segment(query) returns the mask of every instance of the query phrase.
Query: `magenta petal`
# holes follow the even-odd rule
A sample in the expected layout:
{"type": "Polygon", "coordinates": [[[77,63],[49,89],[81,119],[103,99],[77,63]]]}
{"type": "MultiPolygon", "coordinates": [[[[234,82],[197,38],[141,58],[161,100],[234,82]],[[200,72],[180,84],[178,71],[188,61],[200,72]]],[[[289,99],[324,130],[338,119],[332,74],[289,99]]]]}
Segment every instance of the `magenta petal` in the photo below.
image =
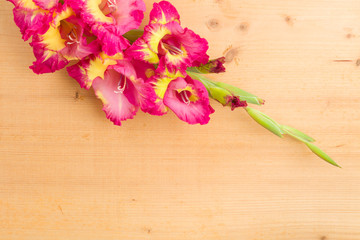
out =
{"type": "Polygon", "coordinates": [[[103,47],[102,50],[109,55],[113,55],[120,51],[124,50],[130,46],[129,42],[122,35],[131,30],[139,27],[144,16],[143,12],[145,11],[145,3],[141,0],[118,0],[112,1],[100,0],[102,1],[95,0],[79,1],[73,0],[69,0],[69,4],[75,9],[75,12],[80,15],[83,21],[90,26],[94,35],[97,36],[103,47]]]}
{"type": "Polygon", "coordinates": [[[78,82],[82,88],[90,89],[88,88],[90,88],[93,81],[94,80],[89,79],[87,72],[87,70],[89,67],[90,63],[90,59],[88,58],[86,59],[84,59],[79,62],[78,63],[71,66],[67,67],[68,74],[78,82]]]}
{"type": "Polygon", "coordinates": [[[142,58],[146,61],[152,63],[159,63],[160,58],[160,64],[165,64],[168,69],[173,70],[185,70],[189,67],[192,67],[201,64],[207,64],[209,57],[206,53],[208,49],[208,45],[207,41],[187,28],[183,29],[178,22],[173,21],[164,25],[159,23],[146,26],[142,38],[134,43],[130,50],[135,58],[142,58]],[[162,58],[165,61],[161,61],[162,58]]]}
{"type": "Polygon", "coordinates": [[[169,22],[176,21],[180,23],[180,18],[179,14],[176,9],[170,2],[166,1],[161,1],[161,2],[153,4],[153,8],[151,12],[150,13],[150,24],[158,23],[165,24],[169,22]]]}
{"type": "Polygon", "coordinates": [[[170,39],[174,42],[179,44],[183,48],[186,53],[184,57],[177,59],[176,58],[174,62],[174,57],[169,54],[165,54],[166,64],[172,66],[176,68],[180,67],[183,69],[189,67],[195,66],[199,64],[205,64],[209,61],[209,57],[206,53],[208,49],[208,43],[206,39],[202,38],[191,30],[187,28],[183,29],[177,22],[172,22],[165,25],[171,30],[172,34],[170,39]]]}
{"type": "Polygon", "coordinates": [[[178,78],[170,82],[170,83],[164,97],[164,104],[167,106],[176,114],[178,118],[190,124],[199,124],[203,125],[208,123],[210,119],[210,114],[214,111],[209,104],[209,100],[208,95],[206,89],[201,82],[192,79],[187,76],[186,80],[182,78],[178,78]],[[184,97],[179,95],[180,91],[187,91],[185,90],[194,91],[191,93],[196,98],[192,100],[190,95],[187,95],[190,97],[184,97]],[[189,101],[185,101],[184,98],[185,98],[189,101]]]}
{"type": "Polygon", "coordinates": [[[144,17],[144,11],[147,9],[143,0],[122,0],[120,1],[116,1],[116,5],[117,5],[116,11],[115,11],[110,14],[113,18],[115,22],[114,24],[116,27],[118,33],[122,35],[123,34],[133,29],[137,29],[140,25],[144,17]]]}
{"type": "Polygon", "coordinates": [[[134,59],[139,60],[150,63],[154,64],[158,64],[159,62],[159,58],[157,54],[151,50],[150,49],[148,45],[143,38],[140,38],[137,40],[127,49],[126,54],[134,59]]]}
{"type": "Polygon", "coordinates": [[[152,112],[154,107],[155,101],[157,97],[153,88],[151,84],[148,80],[154,73],[155,69],[153,65],[145,63],[140,61],[132,60],[124,59],[126,60],[119,60],[117,65],[111,67],[123,75],[127,78],[129,83],[131,83],[135,90],[136,90],[137,94],[130,94],[125,91],[124,93],[127,97],[130,102],[135,105],[139,105],[142,111],[150,113],[152,112]]]}
{"type": "Polygon", "coordinates": [[[35,61],[31,67],[30,65],[30,69],[32,69],[34,73],[38,74],[49,73],[54,72],[65,67],[68,63],[68,61],[60,55],[59,54],[55,54],[49,58],[45,60],[44,61],[44,56],[43,56],[35,61]]]}
{"type": "Polygon", "coordinates": [[[36,5],[43,9],[49,10],[57,6],[59,2],[59,0],[32,0],[36,5]]]}
{"type": "Polygon", "coordinates": [[[130,103],[137,106],[139,105],[139,96],[136,88],[135,87],[133,82],[136,80],[136,72],[133,66],[130,61],[126,60],[119,60],[116,65],[110,67],[108,68],[113,69],[118,73],[122,75],[121,77],[119,74],[118,81],[118,82],[124,80],[122,81],[126,81],[124,92],[123,94],[125,95],[130,103]]]}
{"type": "Polygon", "coordinates": [[[116,32],[116,28],[110,27],[107,28],[101,25],[99,25],[95,24],[92,28],[93,33],[97,36],[99,40],[102,44],[102,49],[105,53],[109,55],[113,55],[129,47],[130,45],[129,41],[126,39],[120,34],[116,32]]]}
{"type": "Polygon", "coordinates": [[[183,37],[182,42],[186,47],[186,48],[190,55],[193,63],[198,64],[205,64],[209,61],[209,57],[206,53],[209,47],[208,44],[207,40],[204,38],[202,38],[197,34],[191,30],[187,28],[185,28],[184,35],[184,39],[183,37]]]}
{"type": "Polygon", "coordinates": [[[12,3],[15,7],[25,8],[31,10],[31,9],[34,10],[40,8],[37,5],[36,6],[32,0],[6,0],[12,3]]]}
{"type": "Polygon", "coordinates": [[[36,58],[36,60],[30,68],[31,69],[37,74],[47,73],[54,72],[65,67],[69,62],[69,61],[62,56],[62,55],[57,52],[46,49],[44,45],[41,41],[38,35],[33,36],[33,41],[29,44],[33,47],[33,51],[36,58]]]}
{"type": "Polygon", "coordinates": [[[38,10],[30,10],[22,8],[16,7],[13,9],[14,21],[19,28],[22,35],[23,40],[25,41],[35,34],[44,34],[49,27],[49,24],[48,24],[51,20],[51,14],[48,14],[44,12],[42,12],[38,10]]]}

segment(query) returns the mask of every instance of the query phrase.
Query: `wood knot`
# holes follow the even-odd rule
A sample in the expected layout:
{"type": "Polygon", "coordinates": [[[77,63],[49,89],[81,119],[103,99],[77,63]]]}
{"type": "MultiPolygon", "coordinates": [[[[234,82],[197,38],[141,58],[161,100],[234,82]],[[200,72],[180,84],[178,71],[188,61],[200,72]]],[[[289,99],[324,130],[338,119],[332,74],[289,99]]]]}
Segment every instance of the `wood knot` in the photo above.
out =
{"type": "Polygon", "coordinates": [[[360,59],[357,59],[356,62],[356,66],[360,66],[360,59]]]}
{"type": "Polygon", "coordinates": [[[355,38],[357,36],[351,33],[348,33],[346,36],[346,38],[351,39],[351,38],[355,38]]]}
{"type": "Polygon", "coordinates": [[[249,26],[250,25],[246,22],[242,22],[239,26],[239,30],[245,32],[248,30],[249,26]]]}
{"type": "Polygon", "coordinates": [[[288,15],[285,15],[284,18],[285,21],[288,25],[293,26],[294,24],[295,19],[288,15]]]}
{"type": "Polygon", "coordinates": [[[206,23],[206,24],[209,30],[214,31],[219,30],[220,28],[220,23],[218,19],[213,19],[215,18],[211,19],[206,23]]]}

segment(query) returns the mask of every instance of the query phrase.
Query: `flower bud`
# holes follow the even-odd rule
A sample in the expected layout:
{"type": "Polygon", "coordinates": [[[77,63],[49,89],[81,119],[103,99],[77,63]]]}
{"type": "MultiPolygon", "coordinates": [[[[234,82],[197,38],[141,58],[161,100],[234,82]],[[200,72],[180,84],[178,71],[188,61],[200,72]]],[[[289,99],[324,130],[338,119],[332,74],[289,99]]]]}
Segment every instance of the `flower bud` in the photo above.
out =
{"type": "Polygon", "coordinates": [[[222,104],[223,106],[227,106],[231,107],[231,110],[234,110],[239,107],[247,107],[247,102],[245,101],[241,101],[239,97],[237,96],[235,96],[227,90],[223,88],[219,87],[215,85],[208,85],[207,87],[210,97],[216,100],[222,104]]]}
{"type": "Polygon", "coordinates": [[[247,107],[248,105],[246,101],[242,101],[238,98],[240,97],[234,96],[227,96],[227,106],[230,106],[232,111],[239,107],[247,107]]]}
{"type": "Polygon", "coordinates": [[[212,73],[221,73],[226,71],[224,64],[225,62],[225,57],[221,57],[213,60],[211,60],[206,64],[201,65],[197,67],[194,67],[188,68],[188,70],[194,72],[203,74],[212,73]]]}

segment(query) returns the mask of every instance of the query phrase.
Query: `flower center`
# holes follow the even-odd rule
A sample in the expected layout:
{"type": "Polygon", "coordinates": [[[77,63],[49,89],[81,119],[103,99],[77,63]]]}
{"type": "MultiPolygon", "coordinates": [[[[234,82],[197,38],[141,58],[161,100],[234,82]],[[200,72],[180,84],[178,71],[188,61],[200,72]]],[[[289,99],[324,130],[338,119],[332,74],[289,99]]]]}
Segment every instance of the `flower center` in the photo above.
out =
{"type": "Polygon", "coordinates": [[[65,40],[67,45],[71,45],[77,43],[79,43],[78,36],[78,28],[75,24],[68,22],[65,20],[61,20],[60,23],[59,29],[61,37],[65,40]]]}
{"type": "Polygon", "coordinates": [[[108,0],[104,1],[105,0],[101,1],[101,2],[99,6],[100,10],[102,11],[104,15],[107,15],[112,13],[117,10],[117,4],[116,0],[108,0]]]}
{"type": "Polygon", "coordinates": [[[123,75],[121,75],[120,80],[118,83],[117,88],[118,89],[113,92],[117,94],[122,94],[124,91],[126,87],[127,83],[127,78],[123,75]]]}
{"type": "Polygon", "coordinates": [[[192,102],[190,101],[189,97],[191,97],[191,92],[187,90],[183,90],[185,91],[181,91],[179,94],[178,92],[180,100],[184,103],[188,105],[192,102]]]}
{"type": "Polygon", "coordinates": [[[178,55],[183,54],[183,51],[177,47],[163,42],[162,44],[165,49],[172,55],[178,55]]]}
{"type": "Polygon", "coordinates": [[[167,34],[162,38],[158,47],[158,51],[160,55],[165,55],[168,53],[175,56],[184,54],[181,43],[177,40],[180,40],[174,36],[170,34],[167,34]]]}

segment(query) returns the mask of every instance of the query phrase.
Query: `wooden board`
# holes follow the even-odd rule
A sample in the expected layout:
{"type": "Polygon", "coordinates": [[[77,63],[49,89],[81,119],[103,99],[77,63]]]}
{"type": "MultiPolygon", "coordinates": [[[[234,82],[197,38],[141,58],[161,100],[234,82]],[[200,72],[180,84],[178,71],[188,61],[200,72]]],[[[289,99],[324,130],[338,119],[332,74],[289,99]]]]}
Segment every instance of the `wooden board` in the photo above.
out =
{"type": "MultiPolygon", "coordinates": [[[[318,145],[328,152],[344,169],[338,169],[327,164],[315,156],[304,146],[289,138],[278,139],[253,122],[242,110],[232,112],[212,101],[216,112],[208,126],[190,126],[180,121],[171,113],[164,117],[155,117],[141,113],[133,120],[125,122],[122,127],[115,127],[105,118],[100,101],[95,98],[92,91],[84,91],[63,70],[53,74],[37,76],[28,68],[34,59],[31,48],[21,40],[20,32],[13,22],[11,3],[2,1],[0,13],[0,239],[73,240],[136,240],[141,239],[206,240],[356,240],[360,238],[360,63],[360,2],[355,0],[272,0],[173,0],[182,17],[182,23],[209,40],[211,57],[226,56],[228,72],[213,78],[241,87],[266,99],[266,105],[261,109],[282,123],[287,123],[310,134],[318,140],[318,145]]],[[[152,1],[146,1],[149,9],[152,1]]]]}

